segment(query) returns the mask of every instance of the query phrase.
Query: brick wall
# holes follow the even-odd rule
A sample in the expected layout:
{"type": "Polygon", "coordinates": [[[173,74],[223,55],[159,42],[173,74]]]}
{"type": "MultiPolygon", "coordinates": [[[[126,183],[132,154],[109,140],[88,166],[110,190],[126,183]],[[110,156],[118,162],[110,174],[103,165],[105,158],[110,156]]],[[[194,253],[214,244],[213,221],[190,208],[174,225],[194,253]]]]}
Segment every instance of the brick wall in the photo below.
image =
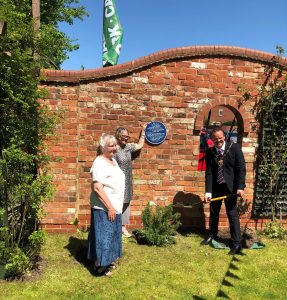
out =
{"type": "MultiPolygon", "coordinates": [[[[166,125],[168,132],[166,140],[161,145],[155,146],[145,145],[140,154],[133,163],[134,185],[134,196],[132,201],[130,227],[137,227],[141,225],[141,213],[145,205],[150,201],[163,205],[180,202],[187,205],[176,209],[182,213],[182,221],[185,226],[204,228],[208,221],[208,208],[198,205],[191,207],[193,203],[197,203],[204,194],[204,172],[197,170],[199,150],[199,132],[210,109],[219,105],[227,107],[232,110],[238,121],[243,135],[242,147],[247,164],[247,184],[244,200],[249,208],[241,217],[241,224],[261,228],[264,220],[253,220],[250,213],[253,199],[255,150],[257,145],[257,133],[254,129],[255,121],[251,110],[255,104],[251,98],[238,107],[238,102],[242,100],[242,95],[238,90],[239,85],[255,94],[258,86],[266,80],[265,67],[269,65],[274,55],[258,51],[234,47],[216,47],[188,47],[166,50],[118,66],[82,71],[66,71],[42,70],[43,84],[50,94],[41,102],[47,104],[51,110],[57,112],[61,117],[53,138],[49,142],[49,151],[53,158],[51,166],[56,192],[54,199],[45,206],[47,214],[43,221],[43,227],[53,231],[68,231],[73,229],[72,221],[77,216],[83,226],[88,226],[90,211],[89,203],[91,184],[89,170],[95,157],[99,137],[103,132],[114,133],[118,126],[127,127],[134,142],[138,140],[140,129],[139,122],[160,121],[166,125]]],[[[220,227],[227,227],[228,223],[224,209],[221,210],[220,227]]],[[[286,59],[282,59],[282,64],[286,66],[286,59]]]]}

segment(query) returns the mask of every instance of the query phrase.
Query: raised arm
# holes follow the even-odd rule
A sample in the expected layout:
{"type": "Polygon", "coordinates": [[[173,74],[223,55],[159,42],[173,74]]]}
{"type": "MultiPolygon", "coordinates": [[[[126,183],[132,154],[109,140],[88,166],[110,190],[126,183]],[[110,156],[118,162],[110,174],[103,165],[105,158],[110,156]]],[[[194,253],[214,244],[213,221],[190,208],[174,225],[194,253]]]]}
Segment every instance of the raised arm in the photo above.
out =
{"type": "Polygon", "coordinates": [[[138,143],[135,144],[135,150],[139,150],[143,148],[145,141],[145,130],[147,125],[146,123],[142,125],[142,128],[140,137],[138,143]]]}

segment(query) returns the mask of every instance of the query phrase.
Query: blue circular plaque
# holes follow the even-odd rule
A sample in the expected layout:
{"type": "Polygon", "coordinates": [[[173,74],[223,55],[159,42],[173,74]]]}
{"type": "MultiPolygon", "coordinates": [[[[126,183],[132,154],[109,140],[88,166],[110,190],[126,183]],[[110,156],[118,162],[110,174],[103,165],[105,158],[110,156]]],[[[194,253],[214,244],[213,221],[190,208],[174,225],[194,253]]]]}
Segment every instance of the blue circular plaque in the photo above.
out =
{"type": "Polygon", "coordinates": [[[158,121],[152,121],[147,124],[145,131],[145,137],[148,143],[155,145],[161,144],[165,139],[167,134],[167,130],[164,124],[158,121]]]}

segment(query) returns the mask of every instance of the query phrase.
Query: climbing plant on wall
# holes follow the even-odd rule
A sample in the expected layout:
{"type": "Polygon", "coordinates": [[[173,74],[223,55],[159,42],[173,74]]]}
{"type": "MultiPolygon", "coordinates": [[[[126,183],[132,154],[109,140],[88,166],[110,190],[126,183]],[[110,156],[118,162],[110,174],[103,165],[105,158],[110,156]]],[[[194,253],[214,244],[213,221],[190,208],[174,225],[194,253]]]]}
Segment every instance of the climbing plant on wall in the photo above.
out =
{"type": "Polygon", "coordinates": [[[260,141],[258,151],[258,160],[256,196],[260,198],[261,201],[255,201],[255,208],[257,212],[263,215],[271,215],[273,221],[279,214],[280,208],[284,210],[280,213],[284,213],[287,207],[286,195],[287,197],[287,93],[286,80],[279,85],[276,86],[272,92],[261,100],[261,102],[258,108],[258,116],[261,128],[260,135],[260,141]]]}
{"type": "Polygon", "coordinates": [[[241,89],[244,99],[248,99],[255,98],[254,113],[259,124],[258,133],[259,133],[257,157],[256,163],[257,167],[254,206],[253,214],[257,216],[270,217],[274,220],[281,214],[287,214],[287,134],[287,82],[286,77],[283,77],[282,68],[280,61],[281,55],[285,52],[282,47],[277,46],[277,52],[278,54],[266,69],[266,79],[259,89],[259,93],[253,97],[248,91],[241,89]]]}

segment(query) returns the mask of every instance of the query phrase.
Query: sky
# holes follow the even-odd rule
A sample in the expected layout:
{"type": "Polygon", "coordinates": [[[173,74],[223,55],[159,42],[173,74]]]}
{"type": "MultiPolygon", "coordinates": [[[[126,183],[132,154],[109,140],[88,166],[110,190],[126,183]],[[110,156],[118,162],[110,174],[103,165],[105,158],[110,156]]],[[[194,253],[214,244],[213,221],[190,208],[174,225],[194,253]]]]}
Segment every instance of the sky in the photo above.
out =
{"type": "MultiPolygon", "coordinates": [[[[163,50],[186,46],[220,45],[231,46],[237,46],[276,54],[276,46],[280,44],[285,50],[285,56],[287,56],[287,0],[114,0],[124,32],[122,47],[118,64],[124,63],[163,50]]],[[[69,70],[94,69],[102,67],[102,44],[103,10],[104,0],[83,0],[79,3],[85,6],[90,16],[81,21],[77,20],[73,25],[59,24],[59,28],[80,45],[80,49],[68,54],[70,58],[61,65],[62,70],[69,70]]]]}

